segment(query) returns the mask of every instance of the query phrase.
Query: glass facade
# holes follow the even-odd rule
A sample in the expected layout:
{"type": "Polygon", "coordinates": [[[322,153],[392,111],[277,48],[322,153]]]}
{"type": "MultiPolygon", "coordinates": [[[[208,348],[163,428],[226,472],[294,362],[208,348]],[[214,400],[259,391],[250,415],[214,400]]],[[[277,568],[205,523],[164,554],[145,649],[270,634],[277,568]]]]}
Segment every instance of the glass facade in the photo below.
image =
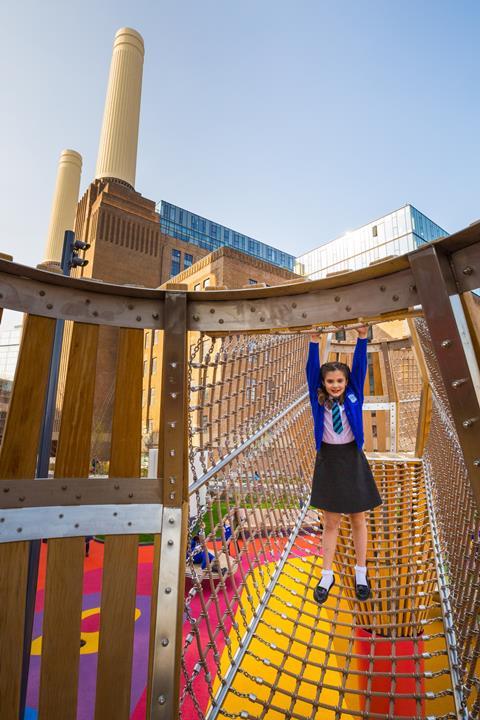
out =
{"type": "Polygon", "coordinates": [[[16,325],[14,328],[0,332],[0,380],[13,380],[16,368],[22,331],[22,325],[16,325]]]}
{"type": "Polygon", "coordinates": [[[403,207],[355,230],[347,232],[342,236],[298,257],[296,262],[295,271],[314,280],[325,277],[330,273],[345,270],[357,270],[385,257],[393,255],[400,255],[414,250],[421,245],[447,235],[447,232],[411,205],[407,204],[403,207]]]}
{"type": "Polygon", "coordinates": [[[291,271],[294,269],[295,257],[289,254],[233,230],[164,201],[162,200],[160,210],[160,224],[162,232],[168,235],[194,244],[211,252],[223,246],[228,246],[291,271]]]}

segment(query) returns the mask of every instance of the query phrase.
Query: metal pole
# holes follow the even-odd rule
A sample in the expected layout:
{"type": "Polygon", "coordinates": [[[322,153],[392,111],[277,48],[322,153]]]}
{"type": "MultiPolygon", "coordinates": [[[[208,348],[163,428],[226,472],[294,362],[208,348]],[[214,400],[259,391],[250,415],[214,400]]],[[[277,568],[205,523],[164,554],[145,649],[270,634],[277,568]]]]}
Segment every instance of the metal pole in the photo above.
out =
{"type": "MultiPolygon", "coordinates": [[[[46,402],[42,428],[41,432],[36,474],[36,478],[48,478],[53,426],[55,414],[58,378],[63,336],[64,320],[57,320],[54,338],[46,402]]],[[[30,541],[26,594],[23,650],[21,688],[19,720],[23,720],[25,713],[30,657],[35,609],[41,541],[30,541]]],[[[62,273],[68,277],[70,273],[70,263],[75,235],[73,231],[65,231],[61,265],[62,273]]]]}

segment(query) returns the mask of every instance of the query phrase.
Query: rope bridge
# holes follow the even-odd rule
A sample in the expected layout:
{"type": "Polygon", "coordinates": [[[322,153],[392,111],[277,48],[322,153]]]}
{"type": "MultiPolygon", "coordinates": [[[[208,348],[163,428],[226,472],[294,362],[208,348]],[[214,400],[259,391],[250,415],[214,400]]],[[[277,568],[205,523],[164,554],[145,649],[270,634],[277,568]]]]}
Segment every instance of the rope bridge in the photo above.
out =
{"type": "Polygon", "coordinates": [[[182,285],[153,290],[57,276],[0,259],[0,306],[25,313],[24,332],[0,450],[0,716],[4,720],[91,720],[213,720],[220,718],[263,720],[346,718],[453,718],[480,719],[480,504],[478,423],[480,419],[480,330],[478,301],[470,293],[478,284],[480,237],[477,225],[410,254],[340,277],[270,288],[192,293],[182,285]],[[360,603],[353,592],[355,555],[348,515],[342,518],[334,564],[336,583],[322,607],[313,602],[313,591],[322,571],[323,513],[308,507],[315,451],[305,372],[308,331],[322,329],[321,359],[351,363],[355,326],[362,318],[377,326],[371,343],[364,392],[365,450],[384,504],[367,513],[370,600],[360,603]],[[158,336],[159,396],[157,470],[153,478],[141,473],[142,409],[148,386],[143,367],[152,333],[158,336]],[[58,431],[53,474],[40,473],[39,449],[50,401],[58,431]],[[61,389],[51,394],[53,358],[65,320],[61,389]],[[104,478],[90,475],[92,447],[107,446],[104,478]],[[93,543],[93,559],[85,560],[85,536],[101,538],[103,544],[93,543]],[[347,328],[345,341],[335,338],[335,328],[347,328]],[[388,335],[388,321],[397,322],[395,336],[388,335]],[[146,536],[154,541],[146,549],[138,540],[146,536]],[[95,383],[105,391],[99,401],[95,383]]]}

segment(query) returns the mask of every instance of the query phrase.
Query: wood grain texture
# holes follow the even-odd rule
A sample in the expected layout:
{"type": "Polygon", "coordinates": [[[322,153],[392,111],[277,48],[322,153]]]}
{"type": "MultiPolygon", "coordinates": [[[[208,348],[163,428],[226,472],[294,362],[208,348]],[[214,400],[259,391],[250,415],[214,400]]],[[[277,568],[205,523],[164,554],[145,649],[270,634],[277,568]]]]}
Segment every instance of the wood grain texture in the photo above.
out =
{"type": "MultiPolygon", "coordinates": [[[[77,701],[80,641],[80,630],[83,588],[84,538],[79,527],[80,538],[50,539],[48,546],[39,702],[39,720],[48,720],[59,717],[63,720],[75,720],[77,713],[77,701]]],[[[62,478],[89,476],[91,435],[98,338],[98,326],[76,323],[73,328],[56,460],[55,477],[62,478]]]]}
{"type": "MultiPolygon", "coordinates": [[[[50,319],[26,315],[13,389],[0,456],[0,478],[31,478],[35,476],[38,447],[45,402],[55,327],[55,321],[50,319]]],[[[29,542],[20,542],[0,545],[0,717],[4,720],[18,720],[24,629],[25,603],[29,542]]]]}
{"type": "MultiPolygon", "coordinates": [[[[132,672],[138,551],[138,536],[107,536],[105,540],[104,564],[101,605],[101,613],[95,715],[96,720],[128,720],[130,713],[131,676],[132,672]]],[[[120,329],[111,448],[110,477],[123,476],[138,477],[140,473],[143,367],[143,330],[120,329]]]]}

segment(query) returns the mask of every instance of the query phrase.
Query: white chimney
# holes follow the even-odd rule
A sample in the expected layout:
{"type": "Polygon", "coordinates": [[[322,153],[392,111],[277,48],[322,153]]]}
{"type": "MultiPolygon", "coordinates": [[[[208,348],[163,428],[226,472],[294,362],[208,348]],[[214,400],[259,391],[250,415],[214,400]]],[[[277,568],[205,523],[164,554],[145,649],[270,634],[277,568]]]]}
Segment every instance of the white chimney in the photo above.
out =
{"type": "Polygon", "coordinates": [[[95,178],[113,178],[123,181],[134,187],[135,183],[141,91],[144,53],[144,40],[137,31],[129,28],[118,29],[115,37],[99,148],[95,178]]]}
{"type": "Polygon", "coordinates": [[[79,153],[70,149],[62,150],[59,161],[54,195],[53,200],[43,263],[60,263],[61,261],[65,230],[74,230],[74,225],[79,193],[82,159],[79,153]]]}

